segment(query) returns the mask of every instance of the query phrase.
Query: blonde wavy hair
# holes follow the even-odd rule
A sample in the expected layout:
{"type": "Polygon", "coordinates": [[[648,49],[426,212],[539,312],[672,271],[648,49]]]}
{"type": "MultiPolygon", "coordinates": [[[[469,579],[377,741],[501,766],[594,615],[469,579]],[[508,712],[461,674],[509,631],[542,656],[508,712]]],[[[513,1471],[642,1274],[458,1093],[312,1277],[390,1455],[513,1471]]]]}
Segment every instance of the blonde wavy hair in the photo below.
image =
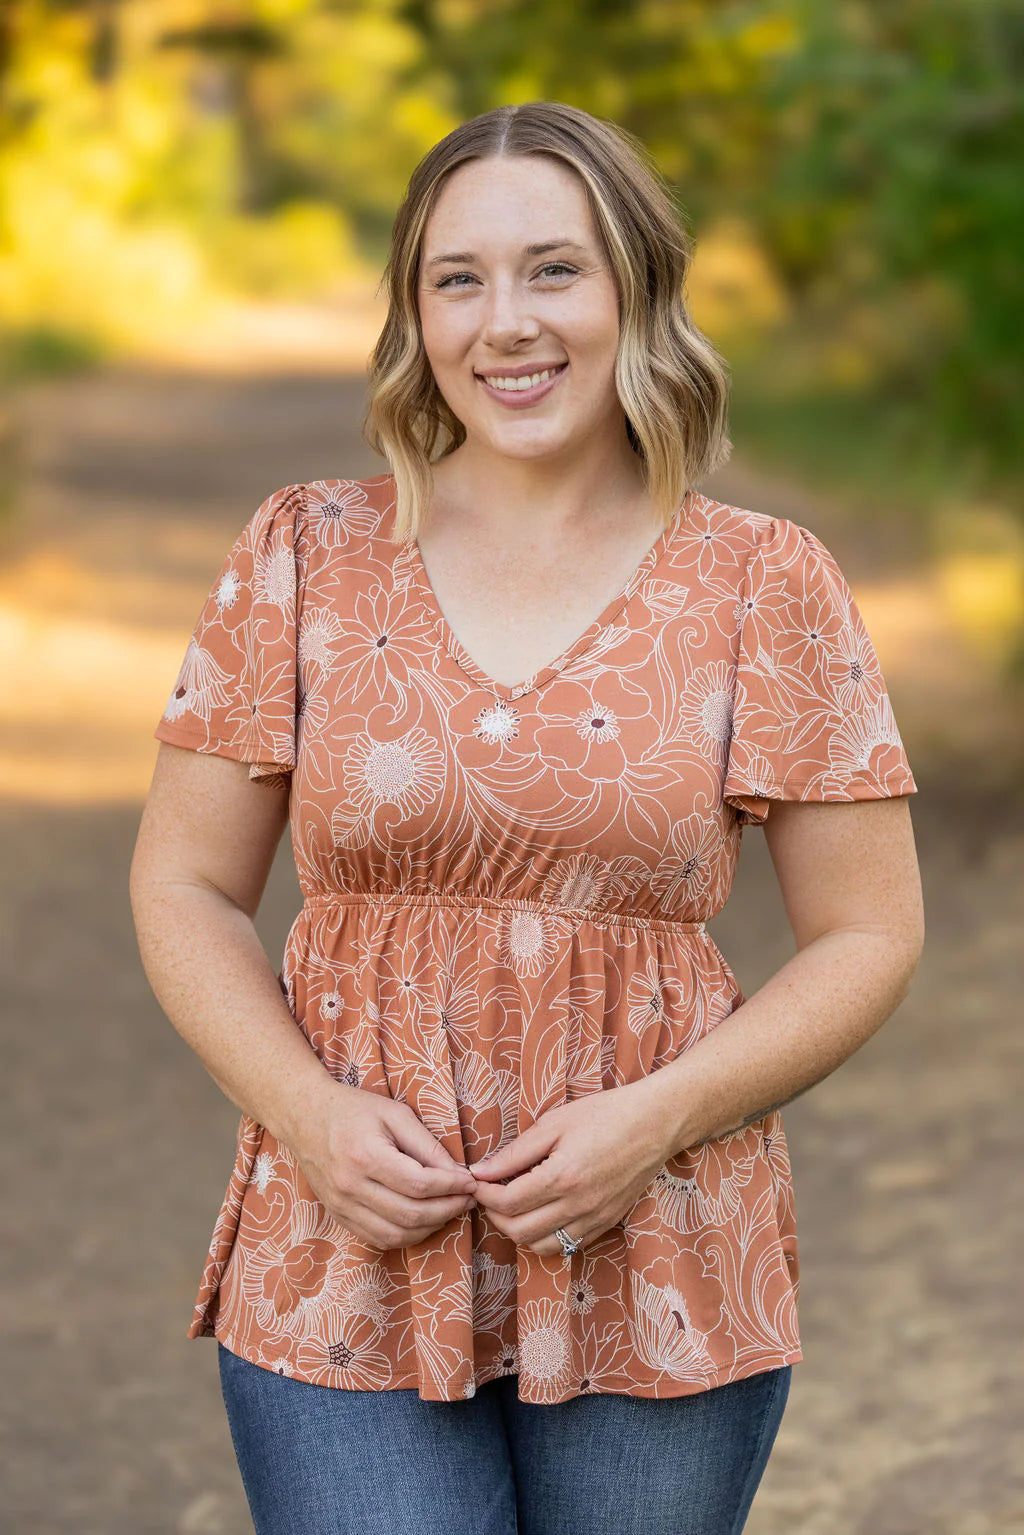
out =
{"type": "Polygon", "coordinates": [[[388,314],[368,365],[369,403],[362,426],[365,441],[388,460],[397,485],[393,541],[416,538],[432,498],[432,465],[459,447],[467,433],[438,390],[423,344],[416,298],[424,230],[446,179],[462,163],[503,156],[548,155],[579,174],[619,292],[620,327],[615,379],[632,447],[642,461],[645,486],[664,527],[669,524],[688,490],[728,459],[732,445],[726,433],[728,365],[690,318],[683,293],[694,247],[680,220],[669,188],[640,141],[618,125],[561,102],[537,101],[497,108],[466,121],[437,143],[416,166],[394,221],[390,251],[380,285],[387,290],[388,314]]]}

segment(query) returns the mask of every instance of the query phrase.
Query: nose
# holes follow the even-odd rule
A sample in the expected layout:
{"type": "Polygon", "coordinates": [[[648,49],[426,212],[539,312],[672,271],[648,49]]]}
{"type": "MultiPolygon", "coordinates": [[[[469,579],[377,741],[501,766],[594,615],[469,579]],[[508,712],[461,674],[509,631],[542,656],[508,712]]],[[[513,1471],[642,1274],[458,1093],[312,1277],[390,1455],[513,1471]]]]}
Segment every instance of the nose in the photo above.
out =
{"type": "Polygon", "coordinates": [[[536,338],[540,331],[538,323],[531,313],[530,296],[513,278],[506,281],[496,281],[490,286],[485,297],[481,322],[481,340],[499,353],[508,351],[515,343],[536,338]]]}

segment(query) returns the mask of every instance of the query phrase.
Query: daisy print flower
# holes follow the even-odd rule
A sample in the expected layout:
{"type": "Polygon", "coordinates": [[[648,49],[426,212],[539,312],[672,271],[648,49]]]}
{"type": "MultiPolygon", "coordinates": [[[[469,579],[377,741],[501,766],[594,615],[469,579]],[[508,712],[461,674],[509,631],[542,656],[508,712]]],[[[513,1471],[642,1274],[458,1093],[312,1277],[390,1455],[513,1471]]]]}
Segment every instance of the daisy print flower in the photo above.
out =
{"type": "Polygon", "coordinates": [[[680,723],[685,735],[701,753],[717,761],[723,761],[731,738],[733,719],[733,686],[729,668],[725,661],[718,661],[696,669],[681,691],[678,706],[680,723]]]}
{"type": "Polygon", "coordinates": [[[349,802],[365,818],[382,806],[395,806],[403,818],[421,812],[438,798],[443,784],[443,760],[435,743],[418,727],[395,740],[387,741],[376,740],[366,731],[349,747],[344,764],[344,783],[349,802]]]}
{"type": "Polygon", "coordinates": [[[847,717],[829,738],[829,766],[834,777],[843,784],[865,775],[875,774],[880,779],[898,771],[897,763],[903,751],[901,738],[888,696],[884,693],[847,717]]]}
{"type": "Polygon", "coordinates": [[[538,1393],[535,1399],[544,1402],[554,1402],[560,1398],[571,1378],[571,1353],[566,1318],[560,1306],[544,1297],[528,1303],[523,1309],[519,1342],[519,1372],[529,1377],[532,1388],[538,1393]]]}
{"type": "Polygon", "coordinates": [[[334,647],[341,641],[344,632],[340,616],[329,607],[304,610],[299,624],[297,642],[297,653],[300,666],[306,671],[314,667],[318,668],[322,676],[329,676],[337,664],[338,658],[334,647]]]}
{"type": "Polygon", "coordinates": [[[553,904],[575,911],[595,909],[602,903],[612,875],[611,867],[596,854],[577,854],[558,859],[552,866],[545,877],[542,889],[543,898],[553,904]]]}
{"type": "Polygon", "coordinates": [[[295,600],[297,579],[294,554],[290,543],[282,532],[274,537],[257,552],[253,578],[254,600],[289,611],[295,600]]]}
{"type": "Polygon", "coordinates": [[[416,656],[427,629],[426,621],[402,592],[377,581],[370,588],[357,590],[346,610],[342,631],[334,644],[337,684],[356,708],[362,708],[367,700],[384,700],[395,707],[403,709],[411,682],[411,673],[417,670],[416,656]]]}
{"type": "Polygon", "coordinates": [[[562,925],[546,913],[536,910],[512,907],[501,915],[498,948],[502,962],[510,967],[520,976],[535,976],[543,972],[552,962],[557,952],[562,925]]]}

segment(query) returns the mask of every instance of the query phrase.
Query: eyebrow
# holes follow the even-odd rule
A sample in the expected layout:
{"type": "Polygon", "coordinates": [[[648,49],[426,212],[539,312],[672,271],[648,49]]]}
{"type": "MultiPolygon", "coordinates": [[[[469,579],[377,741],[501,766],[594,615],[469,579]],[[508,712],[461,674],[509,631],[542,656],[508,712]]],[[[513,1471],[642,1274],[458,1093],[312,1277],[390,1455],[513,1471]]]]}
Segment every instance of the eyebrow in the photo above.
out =
{"type": "MultiPolygon", "coordinates": [[[[527,245],[522,249],[525,256],[535,256],[558,250],[569,249],[582,252],[586,249],[575,241],[564,238],[527,245]]],[[[474,252],[455,252],[438,255],[426,263],[427,269],[447,263],[473,263],[477,258],[474,252]]]]}

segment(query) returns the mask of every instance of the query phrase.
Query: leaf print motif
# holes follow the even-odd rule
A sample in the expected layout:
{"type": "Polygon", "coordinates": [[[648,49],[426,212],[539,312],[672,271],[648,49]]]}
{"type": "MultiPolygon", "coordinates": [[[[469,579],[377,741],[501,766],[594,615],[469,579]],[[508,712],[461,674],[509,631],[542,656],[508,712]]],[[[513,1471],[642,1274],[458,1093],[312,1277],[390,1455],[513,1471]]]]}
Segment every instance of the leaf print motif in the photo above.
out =
{"type": "MultiPolygon", "coordinates": [[[[881,671],[849,589],[828,549],[801,525],[688,493],[680,520],[599,621],[528,687],[496,689],[446,641],[407,544],[391,542],[396,482],[386,475],[286,486],[267,497],[227,551],[190,638],[156,739],[242,761],[259,783],[287,788],[292,847],[303,901],[287,937],[278,980],[292,1018],[335,1082],[405,1103],[448,1154],[471,1166],[565,1103],[639,1081],[678,1057],[743,1004],[737,978],[705,928],[729,900],[744,827],[764,823],[773,799],[848,800],[916,792],[881,671]]],[[[416,1389],[424,1400],[464,1400],[496,1376],[516,1374],[520,1399],[547,1404],[591,1393],[682,1396],[799,1360],[799,1268],[791,1169],[779,1112],[669,1160],[624,1217],[569,1258],[543,1257],[505,1237],[479,1208],[452,1219],[422,1243],[378,1252],[330,1217],[289,1149],[247,1115],[240,1117],[232,1171],[203,1265],[188,1336],[214,1336],[257,1366],[340,1390],[416,1389]]]]}

